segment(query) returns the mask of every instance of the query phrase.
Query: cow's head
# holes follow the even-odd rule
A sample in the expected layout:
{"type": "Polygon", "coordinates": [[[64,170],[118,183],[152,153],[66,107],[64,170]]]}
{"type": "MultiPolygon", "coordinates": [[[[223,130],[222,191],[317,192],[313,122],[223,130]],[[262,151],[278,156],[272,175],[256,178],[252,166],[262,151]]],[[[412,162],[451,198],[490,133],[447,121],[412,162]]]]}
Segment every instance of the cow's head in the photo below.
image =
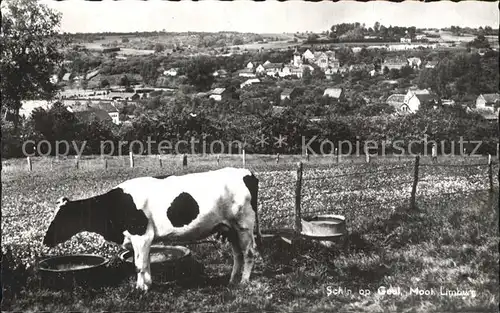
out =
{"type": "Polygon", "coordinates": [[[44,237],[43,244],[49,247],[53,247],[60,243],[64,242],[71,238],[75,234],[80,230],[75,229],[75,220],[78,216],[77,208],[73,206],[71,201],[67,197],[62,197],[57,200],[57,205],[53,219],[44,237]]]}

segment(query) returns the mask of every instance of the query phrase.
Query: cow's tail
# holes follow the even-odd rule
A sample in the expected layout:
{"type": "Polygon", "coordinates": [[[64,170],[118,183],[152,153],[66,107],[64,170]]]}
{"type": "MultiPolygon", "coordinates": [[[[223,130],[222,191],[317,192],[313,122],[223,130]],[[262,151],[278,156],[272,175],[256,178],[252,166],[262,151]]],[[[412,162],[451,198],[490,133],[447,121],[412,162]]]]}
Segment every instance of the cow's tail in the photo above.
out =
{"type": "Polygon", "coordinates": [[[260,229],[258,214],[258,185],[259,181],[252,172],[251,175],[244,176],[244,182],[250,193],[251,197],[251,206],[255,213],[255,224],[256,240],[256,244],[257,250],[261,256],[263,256],[262,251],[262,237],[260,229]]]}

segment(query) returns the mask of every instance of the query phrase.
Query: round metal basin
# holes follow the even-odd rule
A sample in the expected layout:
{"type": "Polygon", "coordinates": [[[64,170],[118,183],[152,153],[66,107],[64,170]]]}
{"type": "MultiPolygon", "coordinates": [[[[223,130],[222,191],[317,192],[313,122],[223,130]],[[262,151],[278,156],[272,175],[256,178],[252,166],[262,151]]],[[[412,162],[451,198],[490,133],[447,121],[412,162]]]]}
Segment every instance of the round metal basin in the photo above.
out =
{"type": "Polygon", "coordinates": [[[75,255],[66,255],[49,257],[39,262],[38,266],[38,270],[41,276],[42,282],[46,287],[58,289],[79,286],[85,287],[102,285],[105,281],[106,266],[110,260],[97,255],[81,254],[75,255]]]}
{"type": "Polygon", "coordinates": [[[325,240],[333,240],[338,238],[346,234],[347,230],[346,231],[345,217],[340,215],[326,214],[324,215],[318,215],[313,217],[307,218],[302,219],[302,231],[301,235],[308,238],[312,239],[325,240]]]}
{"type": "MultiPolygon", "coordinates": [[[[201,271],[201,265],[196,262],[192,257],[191,251],[188,248],[181,246],[152,245],[150,252],[150,261],[151,273],[153,281],[159,283],[163,283],[180,279],[190,278],[200,273],[201,271]]],[[[134,251],[127,251],[120,253],[119,257],[127,264],[127,272],[130,274],[135,274],[134,251]]]]}

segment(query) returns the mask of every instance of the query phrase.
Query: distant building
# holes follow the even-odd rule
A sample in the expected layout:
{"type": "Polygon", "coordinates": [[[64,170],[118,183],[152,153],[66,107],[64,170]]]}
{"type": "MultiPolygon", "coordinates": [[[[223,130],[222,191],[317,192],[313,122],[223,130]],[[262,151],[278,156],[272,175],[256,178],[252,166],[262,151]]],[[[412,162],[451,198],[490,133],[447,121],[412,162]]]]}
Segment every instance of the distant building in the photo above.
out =
{"type": "Polygon", "coordinates": [[[228,76],[228,72],[227,71],[223,69],[218,69],[220,70],[216,70],[213,74],[214,77],[226,78],[228,76]]]}
{"type": "Polygon", "coordinates": [[[214,99],[216,101],[220,101],[227,95],[227,91],[226,88],[216,88],[210,92],[210,96],[209,97],[210,99],[214,99]]]}
{"type": "Polygon", "coordinates": [[[425,68],[430,69],[435,68],[437,66],[438,62],[439,61],[428,61],[424,66],[425,68]]]}
{"type": "Polygon", "coordinates": [[[406,43],[410,44],[412,42],[411,39],[412,38],[408,38],[405,37],[401,38],[400,37],[400,42],[402,43],[406,43]]]}
{"type": "Polygon", "coordinates": [[[283,100],[287,99],[291,100],[295,97],[296,93],[296,89],[294,88],[285,88],[280,95],[280,99],[283,100]]]}
{"type": "Polygon", "coordinates": [[[238,76],[243,77],[252,78],[256,77],[256,75],[253,70],[253,69],[246,68],[238,71],[238,76]]]}
{"type": "Polygon", "coordinates": [[[497,111],[500,105],[500,95],[497,93],[493,93],[491,94],[482,94],[477,97],[476,102],[476,108],[479,109],[484,110],[488,110],[492,112],[497,111]]]}
{"type": "Polygon", "coordinates": [[[398,70],[408,65],[408,62],[406,60],[396,59],[388,59],[384,61],[382,65],[382,69],[386,67],[390,70],[393,69],[398,69],[398,70]]]}
{"type": "Polygon", "coordinates": [[[65,73],[62,78],[62,80],[67,82],[71,80],[71,78],[72,74],[70,73],[65,73]]]}
{"type": "Polygon", "coordinates": [[[248,62],[246,66],[247,69],[253,69],[254,68],[254,64],[252,62],[248,62]]]}
{"type": "Polygon", "coordinates": [[[393,94],[387,98],[386,102],[389,106],[393,107],[397,115],[408,113],[410,113],[410,110],[407,104],[404,103],[405,95],[403,94],[393,94]]]}
{"type": "Polygon", "coordinates": [[[409,66],[410,66],[415,69],[419,69],[422,64],[422,60],[420,58],[416,57],[410,57],[412,58],[408,58],[408,61],[407,59],[409,66]]]}
{"type": "Polygon", "coordinates": [[[260,80],[257,78],[252,78],[247,80],[241,84],[240,83],[240,88],[244,88],[245,87],[256,83],[260,83],[260,80]]]}
{"type": "Polygon", "coordinates": [[[178,75],[178,73],[179,69],[177,68],[171,68],[167,70],[162,73],[166,76],[169,76],[174,77],[178,75]]]}
{"type": "Polygon", "coordinates": [[[338,100],[342,98],[343,94],[343,89],[341,88],[327,88],[324,92],[323,96],[325,96],[336,99],[338,100]]]}
{"type": "Polygon", "coordinates": [[[410,89],[405,97],[405,103],[408,107],[409,108],[411,113],[414,113],[418,111],[422,105],[428,103],[432,103],[436,104],[438,100],[438,98],[425,89],[423,90],[412,90],[410,89]]]}

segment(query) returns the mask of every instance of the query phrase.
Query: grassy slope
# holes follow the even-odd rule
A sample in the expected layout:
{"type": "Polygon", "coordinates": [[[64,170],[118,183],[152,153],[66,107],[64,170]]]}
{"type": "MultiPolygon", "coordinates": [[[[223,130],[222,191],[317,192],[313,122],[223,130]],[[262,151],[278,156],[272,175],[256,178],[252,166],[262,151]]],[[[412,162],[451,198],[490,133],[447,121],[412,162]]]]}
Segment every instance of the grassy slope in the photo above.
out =
{"type": "MultiPolygon", "coordinates": [[[[362,311],[377,312],[398,311],[496,311],[498,303],[498,212],[498,191],[490,198],[487,192],[446,195],[439,195],[440,190],[471,190],[476,185],[463,183],[463,189],[453,185],[442,186],[425,182],[418,197],[419,211],[411,214],[399,213],[408,203],[404,198],[395,198],[395,206],[388,208],[383,201],[398,191],[396,187],[381,194],[379,204],[368,211],[357,208],[353,199],[323,197],[324,204],[335,203],[343,207],[348,218],[350,235],[346,238],[347,245],[329,249],[310,242],[304,242],[292,248],[283,242],[267,242],[265,260],[258,260],[250,285],[231,289],[226,286],[232,263],[229,245],[217,244],[217,250],[207,244],[189,246],[194,254],[206,267],[206,277],[196,282],[175,283],[165,286],[157,286],[144,296],[133,289],[134,277],[117,286],[98,290],[81,290],[58,292],[41,289],[36,275],[32,275],[27,288],[16,298],[5,299],[2,308],[7,310],[54,311],[126,311],[258,311],[362,311]],[[475,298],[467,297],[423,296],[407,295],[406,291],[414,287],[427,288],[473,289],[478,293],[475,298]],[[381,296],[376,294],[378,286],[400,286],[405,294],[398,296],[381,296]],[[327,286],[347,288],[354,292],[350,295],[328,295],[327,286]],[[371,290],[370,296],[360,296],[357,291],[361,288],[371,290]]],[[[78,198],[96,194],[129,177],[166,172],[167,169],[138,169],[111,169],[106,172],[91,170],[78,172],[68,171],[25,173],[9,173],[2,176],[2,215],[51,210],[54,200],[63,194],[78,198]]],[[[2,219],[2,249],[6,243],[30,262],[35,251],[40,251],[39,242],[50,220],[27,216],[11,219],[2,219]]],[[[279,187],[262,189],[261,215],[272,215],[272,211],[292,208],[293,185],[285,180],[293,180],[293,172],[282,170],[288,166],[268,166],[260,174],[262,184],[274,185],[279,187]],[[266,198],[281,204],[264,208],[266,198]]],[[[96,238],[97,245],[88,240],[89,234],[81,234],[55,250],[43,253],[59,253],[73,251],[113,255],[118,250],[96,238]]],[[[440,175],[434,171],[432,175],[459,181],[464,174],[471,178],[475,173],[463,173],[457,168],[447,168],[440,175]]],[[[324,173],[307,170],[304,177],[312,177],[327,173],[362,171],[359,164],[351,168],[329,169],[324,173]]],[[[334,186],[359,187],[363,182],[346,178],[334,186]]],[[[315,186],[320,189],[334,188],[319,182],[315,186]]],[[[383,178],[392,181],[399,179],[400,174],[383,178]]],[[[378,175],[367,175],[365,180],[374,181],[378,175]]],[[[373,170],[376,165],[367,165],[365,169],[373,170]]],[[[266,222],[271,226],[276,225],[272,219],[266,222]]],[[[313,204],[313,199],[306,200],[308,204],[313,204]]],[[[376,197],[364,201],[377,201],[376,197]]],[[[429,175],[423,170],[422,177],[429,175]]],[[[201,164],[198,169],[207,168],[201,164]]]]}

